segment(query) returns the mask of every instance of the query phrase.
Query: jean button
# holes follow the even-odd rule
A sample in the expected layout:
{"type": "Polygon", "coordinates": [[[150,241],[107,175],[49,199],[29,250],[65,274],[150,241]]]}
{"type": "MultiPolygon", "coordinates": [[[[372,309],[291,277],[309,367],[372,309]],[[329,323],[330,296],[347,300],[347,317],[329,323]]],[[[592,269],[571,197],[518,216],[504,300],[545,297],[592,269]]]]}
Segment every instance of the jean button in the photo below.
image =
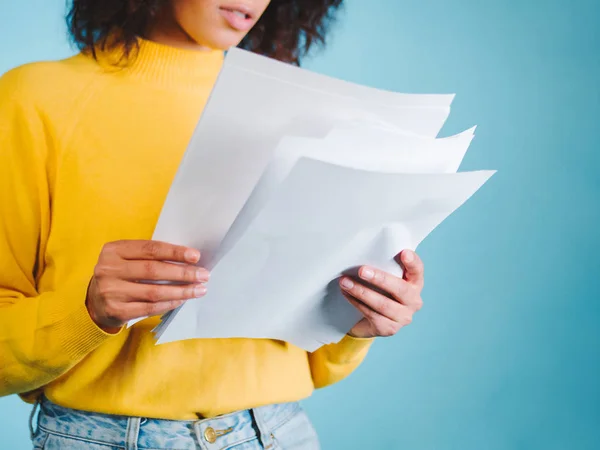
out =
{"type": "Polygon", "coordinates": [[[204,436],[205,440],[209,443],[215,443],[217,439],[217,435],[215,431],[212,427],[207,427],[204,432],[204,436]]]}

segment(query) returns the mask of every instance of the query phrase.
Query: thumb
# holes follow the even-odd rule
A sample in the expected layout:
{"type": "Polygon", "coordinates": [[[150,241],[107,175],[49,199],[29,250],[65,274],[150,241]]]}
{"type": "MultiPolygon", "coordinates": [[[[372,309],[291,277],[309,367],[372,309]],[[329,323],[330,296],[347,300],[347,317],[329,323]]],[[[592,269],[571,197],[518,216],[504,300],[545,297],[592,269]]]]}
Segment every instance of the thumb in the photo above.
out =
{"type": "Polygon", "coordinates": [[[419,287],[422,288],[424,283],[424,266],[422,261],[416,253],[408,249],[404,249],[400,254],[400,262],[404,269],[404,279],[410,283],[419,287]]]}

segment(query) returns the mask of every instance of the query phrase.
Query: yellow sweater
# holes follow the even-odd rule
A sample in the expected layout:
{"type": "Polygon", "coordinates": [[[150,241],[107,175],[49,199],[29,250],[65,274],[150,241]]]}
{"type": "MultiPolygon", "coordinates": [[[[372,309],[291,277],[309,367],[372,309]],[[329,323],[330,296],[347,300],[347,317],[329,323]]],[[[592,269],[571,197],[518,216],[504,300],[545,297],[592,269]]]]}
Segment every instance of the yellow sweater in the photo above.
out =
{"type": "Polygon", "coordinates": [[[191,52],[141,40],[140,54],[125,67],[116,68],[104,63],[115,60],[114,54],[101,54],[101,63],[81,54],[62,61],[30,64],[10,71],[0,79],[0,396],[17,393],[30,402],[42,392],[53,402],[73,408],[108,413],[172,419],[196,419],[270,403],[299,400],[310,395],[314,389],[335,383],[350,374],[362,361],[372,340],[346,339],[310,354],[289,344],[271,340],[232,339],[194,340],[155,346],[150,331],[159,320],[150,318],[116,335],[107,335],[92,322],[85,307],[86,290],[103,243],[123,239],[150,239],[171,182],[224,59],[221,52],[191,52]]]}

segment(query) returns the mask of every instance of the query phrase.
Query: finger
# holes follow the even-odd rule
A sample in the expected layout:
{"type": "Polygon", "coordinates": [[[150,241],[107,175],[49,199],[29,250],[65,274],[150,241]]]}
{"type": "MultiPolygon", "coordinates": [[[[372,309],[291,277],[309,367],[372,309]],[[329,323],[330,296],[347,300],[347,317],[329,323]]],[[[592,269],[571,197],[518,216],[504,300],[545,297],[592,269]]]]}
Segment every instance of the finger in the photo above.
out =
{"type": "Polygon", "coordinates": [[[115,252],[122,258],[128,260],[154,260],[180,262],[195,264],[200,260],[200,253],[198,250],[183,246],[176,245],[158,241],[142,240],[131,240],[129,241],[120,241],[110,244],[115,252]]]}
{"type": "Polygon", "coordinates": [[[401,263],[404,268],[404,279],[410,283],[422,289],[424,282],[424,266],[422,261],[416,253],[410,250],[403,250],[400,254],[400,259],[401,263]]]}
{"type": "Polygon", "coordinates": [[[171,301],[157,302],[133,302],[128,305],[128,314],[131,318],[129,320],[150,316],[155,316],[164,314],[184,304],[187,300],[169,300],[171,301]]]}
{"type": "Polygon", "coordinates": [[[386,272],[370,266],[361,266],[358,272],[359,277],[380,290],[390,295],[395,299],[400,302],[410,294],[410,285],[405,280],[386,272]]]}
{"type": "Polygon", "coordinates": [[[134,301],[143,302],[159,302],[185,300],[201,297],[205,295],[207,291],[206,286],[199,284],[177,285],[161,285],[133,283],[125,283],[128,285],[123,287],[124,294],[134,301]]]}
{"type": "Polygon", "coordinates": [[[379,293],[359,283],[354,282],[350,277],[342,277],[340,281],[340,286],[344,292],[358,300],[375,312],[391,320],[395,321],[399,320],[403,313],[403,305],[394,300],[379,293]]]}
{"type": "Polygon", "coordinates": [[[393,321],[379,314],[357,300],[348,294],[344,293],[345,298],[372,324],[378,336],[386,337],[395,335],[402,326],[401,323],[393,321]]]}
{"type": "Polygon", "coordinates": [[[210,272],[203,268],[185,264],[175,264],[167,262],[147,260],[144,261],[139,260],[135,261],[127,261],[123,271],[120,275],[123,279],[130,280],[156,280],[178,282],[182,282],[188,284],[193,284],[207,282],[210,277],[210,272]]]}

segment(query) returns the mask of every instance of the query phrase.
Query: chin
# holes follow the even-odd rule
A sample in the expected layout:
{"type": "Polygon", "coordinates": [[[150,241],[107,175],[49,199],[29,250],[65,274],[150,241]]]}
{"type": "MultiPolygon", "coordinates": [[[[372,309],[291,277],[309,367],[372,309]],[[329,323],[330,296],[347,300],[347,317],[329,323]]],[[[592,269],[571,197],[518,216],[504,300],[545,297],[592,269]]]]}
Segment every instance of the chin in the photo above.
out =
{"type": "Polygon", "coordinates": [[[210,36],[204,36],[204,39],[198,39],[197,42],[207,47],[214,49],[223,50],[227,50],[238,45],[242,41],[245,36],[245,34],[237,32],[230,30],[219,30],[219,32],[215,33],[210,36]]]}

